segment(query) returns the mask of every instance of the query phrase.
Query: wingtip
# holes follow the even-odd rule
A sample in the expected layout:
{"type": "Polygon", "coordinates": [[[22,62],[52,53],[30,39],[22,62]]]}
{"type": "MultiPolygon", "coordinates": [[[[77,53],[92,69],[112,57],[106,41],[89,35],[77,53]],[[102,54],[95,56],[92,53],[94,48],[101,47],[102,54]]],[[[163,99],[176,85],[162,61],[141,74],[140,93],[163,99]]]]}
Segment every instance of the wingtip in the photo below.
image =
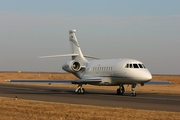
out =
{"type": "Polygon", "coordinates": [[[150,81],[145,83],[146,84],[160,84],[158,85],[163,84],[171,84],[171,82],[169,81],[150,81]]]}

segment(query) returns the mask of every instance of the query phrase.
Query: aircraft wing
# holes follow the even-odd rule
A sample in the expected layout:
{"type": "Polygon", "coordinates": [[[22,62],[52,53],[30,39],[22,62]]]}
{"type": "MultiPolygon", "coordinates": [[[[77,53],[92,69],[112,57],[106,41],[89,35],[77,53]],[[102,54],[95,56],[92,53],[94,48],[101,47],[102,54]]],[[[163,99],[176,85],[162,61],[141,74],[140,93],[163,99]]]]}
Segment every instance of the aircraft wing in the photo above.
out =
{"type": "Polygon", "coordinates": [[[146,84],[171,84],[171,82],[167,81],[150,81],[148,82],[144,83],[146,84]]]}
{"type": "Polygon", "coordinates": [[[73,80],[6,80],[12,83],[38,83],[41,84],[39,83],[44,84],[87,84],[98,83],[102,81],[101,78],[86,78],[88,79],[73,80]]]}

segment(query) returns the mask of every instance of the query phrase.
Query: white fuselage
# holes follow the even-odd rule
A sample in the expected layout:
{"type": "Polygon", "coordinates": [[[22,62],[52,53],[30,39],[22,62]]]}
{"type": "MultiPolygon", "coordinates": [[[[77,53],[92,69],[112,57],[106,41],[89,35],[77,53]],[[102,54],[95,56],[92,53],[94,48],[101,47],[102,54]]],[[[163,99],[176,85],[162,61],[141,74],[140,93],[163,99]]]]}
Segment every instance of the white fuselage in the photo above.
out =
{"type": "Polygon", "coordinates": [[[103,81],[97,84],[92,84],[95,85],[104,85],[108,86],[124,84],[128,84],[137,83],[142,84],[151,80],[152,78],[152,76],[148,69],[143,66],[142,62],[132,59],[107,59],[103,60],[95,60],[87,61],[89,62],[85,64],[86,68],[85,71],[81,72],[73,73],[73,74],[82,79],[83,78],[101,78],[102,80],[103,81]],[[127,64],[131,64],[131,68],[126,66],[127,64]],[[134,63],[134,67],[133,65],[134,63]]]}

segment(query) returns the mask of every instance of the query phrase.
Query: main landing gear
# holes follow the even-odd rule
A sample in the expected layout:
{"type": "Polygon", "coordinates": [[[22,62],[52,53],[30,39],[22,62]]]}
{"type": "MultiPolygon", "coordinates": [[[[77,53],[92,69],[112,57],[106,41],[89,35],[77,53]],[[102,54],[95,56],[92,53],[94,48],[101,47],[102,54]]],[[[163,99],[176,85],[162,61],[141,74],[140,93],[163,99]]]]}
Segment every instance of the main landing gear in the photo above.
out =
{"type": "Polygon", "coordinates": [[[132,84],[131,91],[132,91],[131,96],[134,96],[135,98],[136,94],[135,90],[136,84],[132,84]]]}
{"type": "MultiPolygon", "coordinates": [[[[124,86],[122,84],[118,86],[120,87],[117,89],[117,95],[123,95],[125,91],[124,86]]],[[[131,88],[132,94],[131,92],[131,96],[135,97],[136,95],[135,89],[136,85],[135,83],[133,84],[132,84],[131,88]]]]}
{"type": "Polygon", "coordinates": [[[119,88],[117,90],[117,94],[119,95],[123,95],[125,91],[124,86],[123,85],[119,85],[119,88]]]}
{"type": "Polygon", "coordinates": [[[75,91],[76,93],[80,94],[84,94],[85,90],[86,89],[82,88],[82,84],[79,84],[75,91]]]}

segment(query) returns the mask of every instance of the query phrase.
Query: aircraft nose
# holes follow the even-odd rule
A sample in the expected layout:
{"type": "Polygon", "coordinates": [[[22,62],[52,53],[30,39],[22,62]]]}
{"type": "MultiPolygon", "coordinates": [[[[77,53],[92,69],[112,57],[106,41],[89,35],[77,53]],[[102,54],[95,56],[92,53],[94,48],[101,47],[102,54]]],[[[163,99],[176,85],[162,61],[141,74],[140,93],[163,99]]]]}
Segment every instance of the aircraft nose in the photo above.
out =
{"type": "Polygon", "coordinates": [[[152,76],[150,72],[149,73],[147,76],[147,79],[150,80],[152,79],[152,76]]]}
{"type": "Polygon", "coordinates": [[[148,71],[146,71],[143,76],[144,80],[151,80],[152,78],[152,76],[150,72],[148,71]]]}

